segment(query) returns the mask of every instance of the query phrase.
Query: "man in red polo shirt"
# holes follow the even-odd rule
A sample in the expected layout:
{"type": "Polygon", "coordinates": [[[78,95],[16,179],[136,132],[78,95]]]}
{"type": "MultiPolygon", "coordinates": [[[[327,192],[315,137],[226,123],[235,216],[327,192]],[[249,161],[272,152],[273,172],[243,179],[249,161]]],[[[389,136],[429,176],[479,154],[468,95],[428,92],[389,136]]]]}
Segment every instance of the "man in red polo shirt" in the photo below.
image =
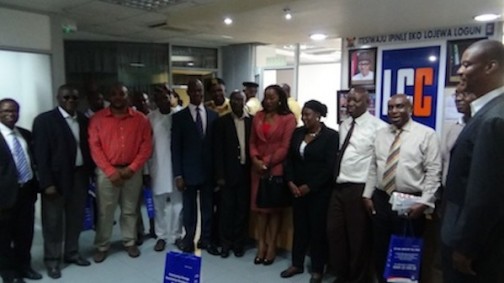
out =
{"type": "Polygon", "coordinates": [[[135,244],[136,234],[136,221],[139,216],[136,209],[142,186],[142,169],[146,161],[150,158],[152,151],[152,130],[150,124],[144,115],[128,107],[128,92],[126,87],[118,83],[112,87],[109,95],[110,106],[96,113],[90,121],[89,130],[89,141],[92,157],[97,166],[97,195],[99,215],[95,241],[98,250],[94,256],[94,261],[98,263],[105,260],[110,244],[110,239],[112,231],[114,214],[119,202],[121,209],[120,221],[123,243],[130,257],[138,257],[140,252],[135,244]]]}

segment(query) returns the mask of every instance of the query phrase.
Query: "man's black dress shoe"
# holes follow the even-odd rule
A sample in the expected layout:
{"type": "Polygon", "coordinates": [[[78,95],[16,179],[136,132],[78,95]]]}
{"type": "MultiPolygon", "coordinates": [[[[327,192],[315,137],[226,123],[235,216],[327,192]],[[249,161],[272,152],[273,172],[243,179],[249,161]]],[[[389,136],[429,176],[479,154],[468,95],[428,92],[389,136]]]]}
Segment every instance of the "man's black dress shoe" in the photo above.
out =
{"type": "Polygon", "coordinates": [[[21,271],[20,273],[21,277],[32,280],[39,280],[43,278],[43,276],[39,273],[34,270],[30,267],[27,268],[22,270],[21,271]]]}
{"type": "Polygon", "coordinates": [[[66,263],[74,264],[80,266],[87,266],[91,265],[91,262],[85,259],[80,256],[76,256],[76,257],[69,258],[65,258],[64,261],[66,263]]]}
{"type": "Polygon", "coordinates": [[[47,272],[48,276],[54,279],[57,279],[61,277],[61,272],[59,268],[60,267],[48,267],[47,272]]]}
{"type": "Polygon", "coordinates": [[[244,255],[244,249],[241,247],[236,247],[238,248],[234,248],[234,253],[235,257],[243,257],[244,255]]]}
{"type": "Polygon", "coordinates": [[[178,241],[176,244],[177,248],[183,252],[188,253],[193,253],[195,250],[194,244],[193,243],[185,244],[184,241],[178,241]]]}
{"type": "MultiPolygon", "coordinates": [[[[216,256],[221,254],[219,250],[216,246],[212,244],[208,244],[206,247],[207,252],[212,255],[216,256]]],[[[229,255],[229,252],[228,253],[229,255]]]]}
{"type": "Polygon", "coordinates": [[[229,257],[230,253],[230,249],[226,247],[223,247],[221,250],[220,255],[222,258],[226,258],[229,257]]]}

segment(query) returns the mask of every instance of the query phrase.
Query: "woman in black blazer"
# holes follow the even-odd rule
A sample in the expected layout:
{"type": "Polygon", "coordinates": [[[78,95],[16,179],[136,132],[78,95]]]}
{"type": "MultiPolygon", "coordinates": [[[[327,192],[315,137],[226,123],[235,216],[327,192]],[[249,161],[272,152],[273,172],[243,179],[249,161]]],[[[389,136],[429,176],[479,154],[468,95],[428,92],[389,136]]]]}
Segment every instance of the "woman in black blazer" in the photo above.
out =
{"type": "Polygon", "coordinates": [[[292,137],[285,168],[285,177],[290,190],[294,196],[293,207],[294,237],[292,251],[292,266],[282,272],[280,277],[287,278],[304,272],[304,259],[308,247],[310,246],[312,266],[312,275],[309,283],[322,282],[323,272],[327,256],[326,218],[332,183],[334,182],[334,171],[339,145],[339,135],[335,130],[328,128],[320,121],[320,117],[325,117],[327,113],[327,106],[317,101],[311,100],[305,103],[302,112],[302,119],[304,126],[296,129],[292,137]]]}

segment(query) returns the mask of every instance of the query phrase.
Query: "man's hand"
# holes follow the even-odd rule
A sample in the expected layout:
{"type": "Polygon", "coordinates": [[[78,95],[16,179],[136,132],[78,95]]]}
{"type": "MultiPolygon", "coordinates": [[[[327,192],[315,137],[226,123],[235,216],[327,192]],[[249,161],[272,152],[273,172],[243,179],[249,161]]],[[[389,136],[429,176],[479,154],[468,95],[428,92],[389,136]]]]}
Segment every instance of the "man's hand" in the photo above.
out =
{"type": "Polygon", "coordinates": [[[184,180],[181,176],[175,178],[175,183],[178,190],[182,192],[186,189],[184,180]]]}
{"type": "Polygon", "coordinates": [[[303,196],[309,193],[310,191],[310,189],[308,185],[304,184],[300,186],[299,185],[300,196],[303,196]]]}
{"type": "Polygon", "coordinates": [[[47,195],[53,195],[57,194],[57,191],[55,186],[50,186],[48,187],[44,190],[44,193],[47,195]]]}
{"type": "Polygon", "coordinates": [[[374,209],[374,205],[372,200],[368,198],[363,197],[363,203],[365,208],[368,212],[371,216],[372,215],[376,214],[376,210],[374,209]]]}
{"type": "Polygon", "coordinates": [[[121,176],[119,172],[117,171],[116,170],[109,178],[110,182],[114,185],[112,186],[118,187],[122,186],[124,183],[124,181],[121,176]]]}
{"type": "Polygon", "coordinates": [[[453,265],[454,269],[455,269],[462,273],[471,275],[475,276],[476,272],[472,269],[472,259],[457,251],[453,251],[452,255],[453,265]]]}
{"type": "Polygon", "coordinates": [[[267,169],[267,168],[264,164],[262,160],[256,159],[254,159],[253,164],[253,166],[255,170],[257,173],[262,175],[267,169]]]}
{"type": "Polygon", "coordinates": [[[289,183],[288,181],[288,186],[293,196],[296,198],[302,195],[301,194],[301,193],[298,187],[291,181],[289,183]]]}
{"type": "Polygon", "coordinates": [[[407,218],[412,219],[416,219],[421,217],[426,209],[429,207],[424,204],[418,203],[415,204],[407,210],[407,218]]]}
{"type": "Polygon", "coordinates": [[[128,180],[133,176],[135,172],[128,167],[124,167],[126,168],[119,168],[118,170],[120,175],[122,179],[127,180],[128,180]]]}

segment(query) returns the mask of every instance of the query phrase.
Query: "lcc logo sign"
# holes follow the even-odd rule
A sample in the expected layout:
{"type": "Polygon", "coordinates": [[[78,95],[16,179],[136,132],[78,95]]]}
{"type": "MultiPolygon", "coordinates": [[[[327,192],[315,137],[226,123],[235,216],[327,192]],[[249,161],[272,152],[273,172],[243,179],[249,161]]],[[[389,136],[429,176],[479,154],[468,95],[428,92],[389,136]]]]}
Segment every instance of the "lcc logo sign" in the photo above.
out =
{"type": "Polygon", "coordinates": [[[439,72],[440,66],[439,60],[440,56],[440,46],[394,50],[384,50],[382,54],[381,106],[380,118],[387,121],[387,103],[391,96],[398,93],[403,93],[410,96],[413,106],[413,111],[412,115],[414,120],[435,129],[437,117],[439,72]]]}

